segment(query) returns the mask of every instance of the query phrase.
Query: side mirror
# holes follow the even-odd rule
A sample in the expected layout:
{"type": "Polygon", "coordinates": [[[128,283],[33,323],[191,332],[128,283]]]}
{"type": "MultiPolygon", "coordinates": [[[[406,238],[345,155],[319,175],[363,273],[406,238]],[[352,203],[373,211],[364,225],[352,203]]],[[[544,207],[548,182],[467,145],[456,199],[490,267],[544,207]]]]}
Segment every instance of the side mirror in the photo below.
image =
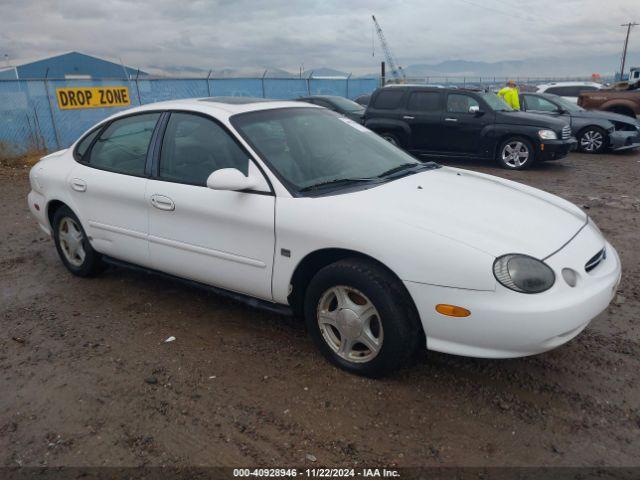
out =
{"type": "Polygon", "coordinates": [[[255,177],[249,176],[245,176],[242,172],[235,168],[225,168],[214,171],[208,178],[206,184],[208,188],[215,190],[238,191],[253,189],[258,186],[259,182],[255,177]]]}
{"type": "Polygon", "coordinates": [[[468,112],[470,114],[478,116],[482,114],[483,113],[480,109],[480,107],[476,105],[473,105],[469,107],[468,112]]]}

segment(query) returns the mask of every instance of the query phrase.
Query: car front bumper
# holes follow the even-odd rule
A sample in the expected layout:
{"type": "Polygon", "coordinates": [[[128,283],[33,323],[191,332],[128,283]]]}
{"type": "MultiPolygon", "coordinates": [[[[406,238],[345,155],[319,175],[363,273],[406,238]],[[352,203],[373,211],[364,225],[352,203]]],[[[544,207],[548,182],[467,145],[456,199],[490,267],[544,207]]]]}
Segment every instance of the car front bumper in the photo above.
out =
{"type": "Polygon", "coordinates": [[[620,151],[638,148],[640,148],[640,131],[626,131],[620,130],[609,133],[609,148],[613,151],[620,151]]]}
{"type": "Polygon", "coordinates": [[[606,309],[616,292],[621,276],[621,264],[616,250],[589,224],[567,246],[544,261],[555,271],[556,279],[554,286],[548,291],[538,294],[523,294],[508,289],[497,283],[494,291],[469,290],[409,282],[404,282],[418,309],[427,339],[427,349],[457,355],[486,358],[511,358],[537,354],[557,347],[567,342],[579,334],[593,318],[606,309]],[[458,305],[472,312],[468,317],[449,317],[435,311],[436,304],[458,305]],[[607,256],[592,272],[586,272],[585,263],[604,247],[607,256]],[[577,272],[578,280],[575,287],[570,287],[561,274],[563,268],[570,268],[577,272]]]}
{"type": "Polygon", "coordinates": [[[548,140],[540,141],[538,148],[538,156],[543,160],[555,160],[563,158],[567,156],[569,152],[576,150],[577,146],[577,140],[572,137],[564,140],[548,140]]]}

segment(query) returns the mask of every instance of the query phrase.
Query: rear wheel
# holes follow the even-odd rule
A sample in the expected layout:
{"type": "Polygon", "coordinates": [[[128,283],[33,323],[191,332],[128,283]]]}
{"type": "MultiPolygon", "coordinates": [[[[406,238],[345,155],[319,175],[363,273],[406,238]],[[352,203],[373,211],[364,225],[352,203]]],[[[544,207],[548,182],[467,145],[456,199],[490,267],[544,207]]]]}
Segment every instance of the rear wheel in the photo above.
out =
{"type": "Polygon", "coordinates": [[[424,344],[420,322],[408,294],[391,274],[373,262],[357,259],[345,259],[323,268],[311,280],[305,295],[305,319],[308,330],[316,345],[327,359],[339,367],[350,372],[371,377],[378,377],[392,372],[413,358],[419,346],[424,344]]]}
{"type": "Polygon", "coordinates": [[[379,135],[384,139],[393,145],[400,148],[404,148],[401,141],[399,137],[396,133],[388,132],[381,132],[379,135]]]}
{"type": "Polygon", "coordinates": [[[104,267],[100,254],[93,249],[88,241],[87,236],[80,222],[75,214],[68,207],[64,206],[57,209],[54,215],[52,223],[55,245],[61,260],[67,269],[75,275],[82,277],[87,277],[92,276],[102,271],[104,267]]]}
{"type": "Polygon", "coordinates": [[[606,148],[606,131],[599,127],[595,126],[590,126],[581,131],[578,139],[580,151],[585,153],[598,154],[603,152],[606,148]]]}
{"type": "Polygon", "coordinates": [[[535,154],[531,142],[524,138],[520,137],[511,137],[504,141],[500,146],[498,150],[497,159],[498,163],[504,168],[512,170],[521,170],[529,167],[535,161],[535,154]]]}

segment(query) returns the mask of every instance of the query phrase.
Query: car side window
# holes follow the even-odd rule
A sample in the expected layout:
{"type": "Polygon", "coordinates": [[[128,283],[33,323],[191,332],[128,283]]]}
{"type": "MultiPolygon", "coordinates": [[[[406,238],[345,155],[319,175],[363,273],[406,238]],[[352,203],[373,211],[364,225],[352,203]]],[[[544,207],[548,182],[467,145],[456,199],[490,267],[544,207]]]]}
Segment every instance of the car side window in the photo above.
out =
{"type": "Polygon", "coordinates": [[[90,150],[88,162],[89,166],[124,174],[140,176],[144,175],[148,147],[156,124],[161,113],[146,113],[127,117],[115,120],[102,132],[90,150]]]}
{"type": "Polygon", "coordinates": [[[473,97],[469,95],[463,94],[449,94],[447,98],[447,113],[468,113],[471,106],[475,106],[479,107],[478,101],[473,97]]]}
{"type": "Polygon", "coordinates": [[[440,93],[434,92],[412,92],[409,98],[407,108],[413,111],[436,112],[440,110],[440,93]]]}
{"type": "Polygon", "coordinates": [[[530,95],[524,95],[527,110],[541,111],[548,112],[554,112],[558,110],[557,106],[551,102],[541,97],[530,95]]]}
{"type": "Polygon", "coordinates": [[[225,168],[235,168],[248,176],[249,156],[220,125],[212,120],[199,115],[175,112],[170,115],[163,138],[161,150],[159,175],[161,179],[177,182],[205,186],[210,174],[217,170],[225,168]]]}
{"type": "Polygon", "coordinates": [[[77,159],[81,161],[85,161],[84,157],[86,154],[93,141],[101,131],[101,128],[97,128],[84,137],[78,144],[75,151],[77,159]]]}
{"type": "Polygon", "coordinates": [[[389,89],[384,89],[378,93],[375,99],[374,105],[373,105],[375,109],[382,109],[389,110],[398,108],[404,94],[404,91],[391,88],[387,88],[389,89]]]}

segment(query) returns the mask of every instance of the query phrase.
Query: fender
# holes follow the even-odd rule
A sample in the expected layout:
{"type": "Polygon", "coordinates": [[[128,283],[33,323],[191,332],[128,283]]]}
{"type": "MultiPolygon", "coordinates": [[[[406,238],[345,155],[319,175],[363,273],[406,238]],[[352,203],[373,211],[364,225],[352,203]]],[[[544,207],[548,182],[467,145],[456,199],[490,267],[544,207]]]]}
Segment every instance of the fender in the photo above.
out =
{"type": "Polygon", "coordinates": [[[612,99],[603,103],[599,108],[599,110],[609,110],[616,107],[622,107],[627,108],[637,114],[639,109],[638,108],[638,104],[630,100],[624,99],[612,99]]]}

